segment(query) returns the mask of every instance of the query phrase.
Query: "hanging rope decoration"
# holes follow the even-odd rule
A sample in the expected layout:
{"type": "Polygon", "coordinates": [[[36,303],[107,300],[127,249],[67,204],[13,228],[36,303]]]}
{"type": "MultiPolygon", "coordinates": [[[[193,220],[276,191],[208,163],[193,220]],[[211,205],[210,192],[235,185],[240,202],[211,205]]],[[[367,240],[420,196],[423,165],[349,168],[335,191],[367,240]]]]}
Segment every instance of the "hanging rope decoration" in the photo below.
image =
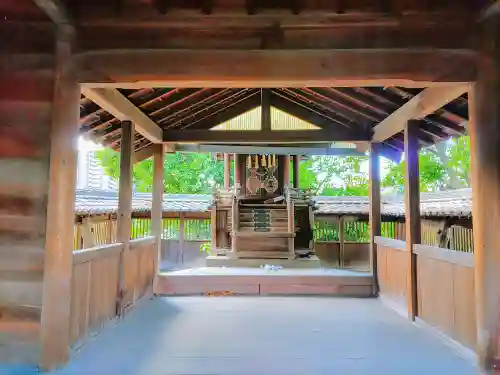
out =
{"type": "Polygon", "coordinates": [[[278,187],[278,181],[275,175],[277,168],[277,160],[276,155],[249,155],[246,160],[246,164],[248,171],[248,176],[246,185],[248,193],[252,195],[255,195],[264,190],[268,193],[274,193],[278,187]]]}

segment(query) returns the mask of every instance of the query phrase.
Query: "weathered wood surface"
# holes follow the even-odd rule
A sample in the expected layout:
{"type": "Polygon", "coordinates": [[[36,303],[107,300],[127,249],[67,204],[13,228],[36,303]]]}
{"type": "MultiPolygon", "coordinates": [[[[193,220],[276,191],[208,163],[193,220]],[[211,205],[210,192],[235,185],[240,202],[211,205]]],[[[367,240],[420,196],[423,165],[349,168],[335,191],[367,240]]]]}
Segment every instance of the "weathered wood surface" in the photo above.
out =
{"type": "Polygon", "coordinates": [[[155,272],[154,267],[157,255],[156,250],[156,237],[152,236],[130,241],[130,247],[128,251],[124,253],[124,295],[123,306],[126,310],[133,305],[139,298],[152,293],[152,289],[155,272]]]}
{"type": "Polygon", "coordinates": [[[71,284],[71,322],[70,339],[72,343],[85,340],[90,333],[98,331],[109,321],[117,316],[117,298],[119,278],[118,272],[120,255],[123,250],[123,244],[117,244],[105,245],[74,252],[73,269],[73,276],[71,284]]]}
{"type": "Polygon", "coordinates": [[[413,245],[421,243],[420,197],[419,170],[419,140],[418,136],[420,125],[419,121],[408,120],[404,129],[404,145],[405,167],[405,210],[406,242],[408,262],[407,273],[407,281],[408,315],[413,321],[418,314],[417,291],[417,283],[416,256],[413,252],[413,245]]]}
{"type": "Polygon", "coordinates": [[[370,264],[374,279],[374,294],[378,293],[377,266],[377,252],[376,248],[375,237],[381,235],[381,207],[380,174],[380,143],[372,143],[370,149],[369,178],[369,194],[370,204],[369,209],[370,231],[370,264]]]}
{"type": "MultiPolygon", "coordinates": [[[[153,164],[153,197],[151,213],[151,234],[156,237],[156,258],[154,264],[155,275],[157,275],[160,267],[161,260],[163,227],[162,225],[163,221],[162,219],[163,205],[164,183],[164,149],[162,144],[155,144],[153,147],[153,153],[154,157],[153,164]]],[[[157,285],[157,278],[155,277],[154,290],[157,285]]]]}
{"type": "Polygon", "coordinates": [[[402,310],[406,311],[407,307],[408,280],[407,277],[409,264],[407,260],[408,256],[405,243],[404,241],[394,240],[382,237],[376,237],[375,241],[377,245],[378,277],[380,295],[394,303],[402,310]]]}
{"type": "Polygon", "coordinates": [[[476,345],[476,332],[473,254],[454,251],[433,247],[415,245],[414,250],[417,255],[418,305],[418,317],[446,334],[464,346],[474,349],[476,345]]]}

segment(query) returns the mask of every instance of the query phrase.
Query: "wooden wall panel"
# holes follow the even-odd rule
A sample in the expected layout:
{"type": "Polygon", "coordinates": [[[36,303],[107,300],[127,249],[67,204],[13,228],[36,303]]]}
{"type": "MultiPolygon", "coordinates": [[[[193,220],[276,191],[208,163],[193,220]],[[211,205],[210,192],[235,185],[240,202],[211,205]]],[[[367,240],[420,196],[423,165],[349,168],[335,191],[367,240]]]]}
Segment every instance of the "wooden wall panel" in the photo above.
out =
{"type": "Polygon", "coordinates": [[[379,237],[375,237],[375,241],[377,245],[377,258],[378,278],[380,291],[380,295],[406,310],[407,300],[407,271],[408,267],[407,256],[405,249],[405,243],[402,241],[379,237]]]}
{"type": "Polygon", "coordinates": [[[422,245],[416,245],[414,251],[417,255],[417,270],[419,310],[419,318],[428,324],[436,328],[458,342],[467,347],[474,349],[476,344],[476,327],[474,281],[473,254],[422,245]]]}
{"type": "MultiPolygon", "coordinates": [[[[2,119],[0,123],[0,313],[0,361],[5,362],[24,362],[37,364],[40,358],[39,347],[39,335],[24,335],[26,326],[32,327],[35,331],[39,331],[41,315],[46,218],[47,207],[50,146],[51,115],[53,95],[53,74],[50,59],[29,55],[33,58],[29,69],[21,64],[9,63],[9,61],[21,61],[23,57],[2,53],[0,57],[6,63],[0,66],[0,111],[2,119]],[[35,313],[25,314],[26,305],[35,313]]],[[[54,51],[46,50],[49,55],[54,51]]]]}

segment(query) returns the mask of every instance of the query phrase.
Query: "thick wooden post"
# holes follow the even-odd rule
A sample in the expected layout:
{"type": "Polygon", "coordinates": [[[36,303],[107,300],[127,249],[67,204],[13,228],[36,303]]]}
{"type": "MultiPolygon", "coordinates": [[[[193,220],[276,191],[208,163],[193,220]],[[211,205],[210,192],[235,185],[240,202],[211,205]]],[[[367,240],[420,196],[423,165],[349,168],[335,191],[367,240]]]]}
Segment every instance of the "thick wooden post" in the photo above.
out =
{"type": "Polygon", "coordinates": [[[242,166],[241,159],[241,155],[239,154],[233,154],[234,164],[234,185],[237,189],[242,187],[241,186],[242,170],[241,171],[242,166]]]}
{"type": "Polygon", "coordinates": [[[344,259],[345,253],[345,233],[344,222],[344,218],[341,216],[338,223],[339,224],[338,228],[339,234],[339,266],[344,269],[345,265],[344,259]]]}
{"type": "Polygon", "coordinates": [[[408,310],[408,315],[413,321],[418,314],[416,261],[416,256],[413,252],[413,245],[421,243],[420,210],[419,177],[419,160],[418,162],[419,150],[418,135],[419,125],[419,121],[409,120],[405,127],[404,143],[405,161],[405,209],[406,231],[406,248],[408,259],[407,290],[408,310]]]}
{"type": "Polygon", "coordinates": [[[121,141],[119,193],[119,199],[117,231],[117,240],[124,244],[124,250],[120,256],[119,269],[119,286],[118,295],[117,312],[121,315],[128,302],[133,300],[133,290],[127,291],[125,263],[128,256],[131,235],[132,217],[132,178],[133,167],[132,152],[134,136],[134,126],[132,122],[124,120],[121,124],[121,141]]]}
{"type": "Polygon", "coordinates": [[[373,274],[373,278],[374,294],[377,294],[379,290],[378,284],[377,265],[377,250],[375,241],[375,237],[381,235],[381,211],[380,188],[380,143],[372,143],[370,150],[369,181],[370,209],[369,213],[370,227],[370,258],[371,270],[373,274]]]}
{"type": "Polygon", "coordinates": [[[500,103],[498,99],[500,95],[500,18],[496,15],[482,22],[483,36],[478,68],[478,79],[469,92],[469,125],[471,165],[472,169],[474,252],[475,295],[477,330],[477,350],[479,366],[486,371],[498,371],[500,363],[500,229],[500,103]]]}
{"type": "Polygon", "coordinates": [[[54,96],[52,106],[52,123],[50,139],[50,164],[45,243],[45,259],[44,264],[40,339],[42,347],[41,368],[48,369],[67,361],[70,347],[70,319],[72,260],[76,179],[79,104],[80,92],[71,60],[71,51],[73,32],[62,27],[59,31],[56,49],[56,63],[54,96]]]}
{"type": "Polygon", "coordinates": [[[162,227],[164,182],[164,149],[162,144],[153,144],[153,193],[151,216],[152,235],[156,236],[157,240],[157,256],[155,260],[155,276],[154,280],[153,291],[156,292],[157,290],[158,274],[161,268],[162,256],[162,233],[163,229],[162,227]]]}
{"type": "Polygon", "coordinates": [[[224,153],[224,188],[225,190],[229,190],[230,188],[230,176],[231,168],[230,158],[230,154],[226,153],[224,153]]]}
{"type": "Polygon", "coordinates": [[[299,155],[294,155],[293,158],[293,187],[297,189],[300,187],[300,162],[301,156],[299,155]]]}
{"type": "Polygon", "coordinates": [[[180,263],[183,264],[184,262],[185,240],[185,222],[184,213],[180,211],[179,218],[179,245],[180,263]]]}
{"type": "Polygon", "coordinates": [[[290,186],[290,155],[285,155],[282,160],[283,160],[283,176],[284,186],[290,186]]]}

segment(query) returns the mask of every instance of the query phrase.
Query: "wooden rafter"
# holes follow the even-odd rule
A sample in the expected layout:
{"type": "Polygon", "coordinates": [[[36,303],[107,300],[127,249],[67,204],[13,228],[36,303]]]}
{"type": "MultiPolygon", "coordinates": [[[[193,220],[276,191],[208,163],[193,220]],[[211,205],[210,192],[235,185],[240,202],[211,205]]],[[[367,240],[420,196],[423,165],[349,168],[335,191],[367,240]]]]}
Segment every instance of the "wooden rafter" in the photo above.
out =
{"type": "Polygon", "coordinates": [[[126,97],[117,90],[108,88],[106,89],[83,87],[82,91],[84,95],[121,121],[128,120],[132,121],[139,133],[154,143],[162,143],[162,129],[146,115],[129,101],[126,97]]]}
{"type": "Polygon", "coordinates": [[[73,22],[67,9],[61,0],[33,0],[47,15],[52,21],[58,25],[65,25],[72,26],[73,22]]]}
{"type": "Polygon", "coordinates": [[[381,122],[374,128],[373,141],[381,142],[389,138],[403,130],[407,121],[414,119],[421,119],[431,114],[443,106],[467,91],[469,86],[466,84],[451,84],[451,85],[432,87],[424,90],[394,112],[381,122]]]}

